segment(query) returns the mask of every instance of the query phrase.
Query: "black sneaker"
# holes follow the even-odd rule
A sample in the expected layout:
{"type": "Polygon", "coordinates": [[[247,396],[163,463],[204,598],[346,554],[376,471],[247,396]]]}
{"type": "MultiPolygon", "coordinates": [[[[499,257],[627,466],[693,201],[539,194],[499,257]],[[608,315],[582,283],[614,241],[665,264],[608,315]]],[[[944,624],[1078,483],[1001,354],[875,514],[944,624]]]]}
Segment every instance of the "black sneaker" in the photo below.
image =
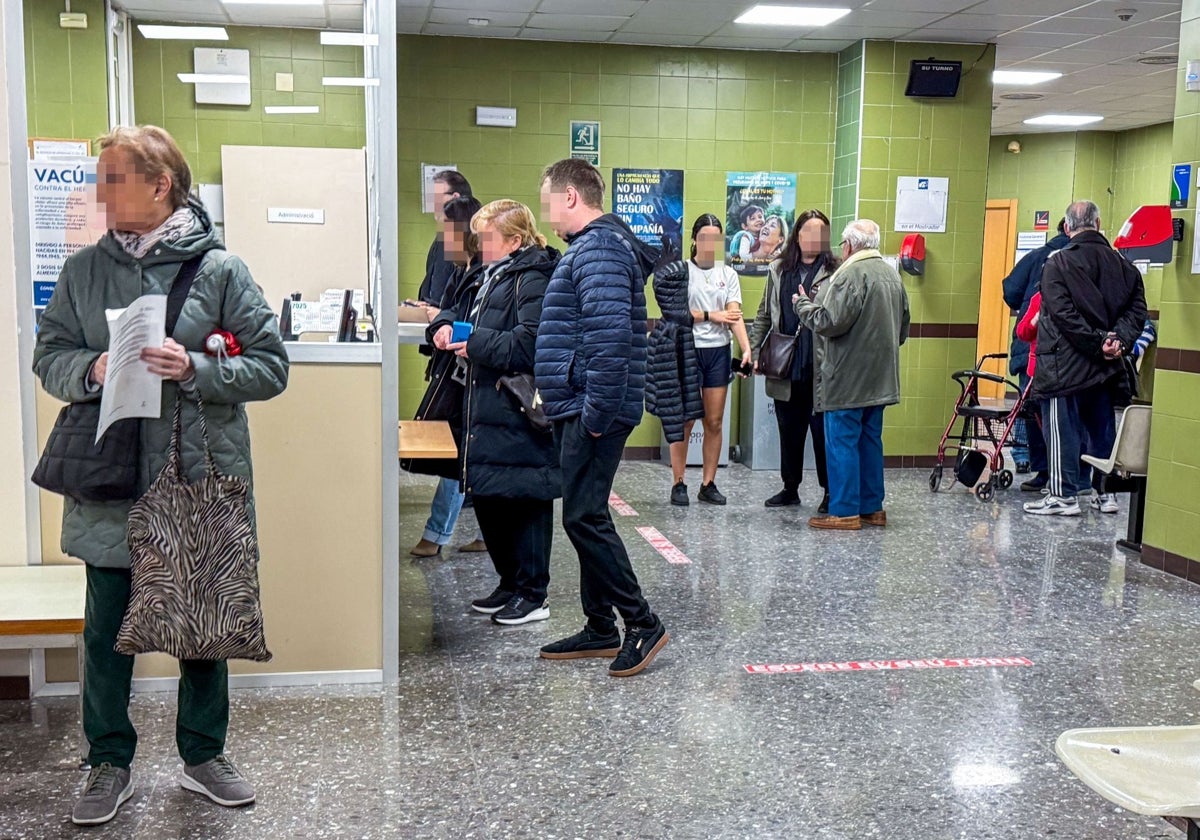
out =
{"type": "Polygon", "coordinates": [[[615,657],[621,651],[621,639],[615,628],[610,633],[602,634],[587,625],[578,633],[544,646],[540,650],[541,658],[556,660],[574,659],[590,657],[609,658],[615,657]]]}
{"type": "Polygon", "coordinates": [[[624,677],[636,675],[646,668],[658,653],[667,643],[670,637],[661,621],[656,617],[654,626],[649,628],[627,626],[624,641],[619,654],[609,668],[609,676],[624,677]]]}
{"type": "Polygon", "coordinates": [[[471,602],[472,609],[480,613],[491,615],[497,613],[506,606],[516,593],[497,587],[490,595],[483,598],[476,599],[471,602]]]}
{"type": "Polygon", "coordinates": [[[765,506],[770,508],[801,505],[801,500],[797,491],[793,489],[785,488],[765,501],[765,506]]]}
{"type": "Polygon", "coordinates": [[[1015,463],[1015,472],[1018,474],[1026,474],[1030,472],[1031,466],[1028,461],[1019,461],[1015,463]]]}
{"type": "Polygon", "coordinates": [[[726,497],[718,490],[714,482],[710,482],[702,485],[698,493],[698,500],[707,503],[717,505],[725,505],[727,501],[726,497]]]}
{"type": "Polygon", "coordinates": [[[1034,477],[1024,482],[1020,485],[1020,489],[1025,492],[1041,492],[1048,484],[1048,474],[1044,472],[1038,472],[1034,477]]]}
{"type": "Polygon", "coordinates": [[[672,488],[670,498],[670,503],[675,506],[689,506],[689,501],[687,485],[681,481],[675,484],[672,488]]]}
{"type": "Polygon", "coordinates": [[[828,514],[829,510],[829,492],[826,490],[818,507],[817,512],[822,515],[828,514]]]}
{"type": "Polygon", "coordinates": [[[492,615],[492,621],[499,624],[508,625],[518,625],[549,618],[550,613],[547,601],[531,601],[519,595],[514,595],[504,607],[492,615]]]}

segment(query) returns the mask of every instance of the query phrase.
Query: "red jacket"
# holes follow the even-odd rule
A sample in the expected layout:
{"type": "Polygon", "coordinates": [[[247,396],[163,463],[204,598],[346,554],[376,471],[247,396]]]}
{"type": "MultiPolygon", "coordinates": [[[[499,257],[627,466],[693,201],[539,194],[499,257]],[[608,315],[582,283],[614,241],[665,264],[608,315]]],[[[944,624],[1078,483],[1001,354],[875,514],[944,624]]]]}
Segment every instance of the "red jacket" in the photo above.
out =
{"type": "Polygon", "coordinates": [[[1040,313],[1042,296],[1039,290],[1031,299],[1028,309],[1016,327],[1016,336],[1030,344],[1030,349],[1027,368],[1027,372],[1030,377],[1034,376],[1036,364],[1036,350],[1038,329],[1037,325],[1040,313]]]}

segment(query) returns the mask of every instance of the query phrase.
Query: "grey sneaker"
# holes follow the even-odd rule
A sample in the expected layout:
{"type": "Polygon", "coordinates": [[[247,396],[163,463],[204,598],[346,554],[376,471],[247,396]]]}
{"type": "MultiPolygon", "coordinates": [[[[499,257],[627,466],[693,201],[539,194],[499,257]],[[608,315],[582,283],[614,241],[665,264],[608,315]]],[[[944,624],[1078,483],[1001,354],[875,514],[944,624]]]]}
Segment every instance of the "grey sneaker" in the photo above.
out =
{"type": "Polygon", "coordinates": [[[82,792],[72,812],[72,823],[83,826],[104,824],[113,819],[121,805],[132,796],[133,786],[130,769],[118,768],[108,763],[103,763],[91,770],[82,792]]]}
{"type": "Polygon", "coordinates": [[[228,759],[223,755],[219,755],[213,759],[198,766],[185,765],[180,781],[181,787],[202,794],[218,804],[229,808],[251,804],[255,801],[255,791],[251,784],[244,779],[228,759]]]}

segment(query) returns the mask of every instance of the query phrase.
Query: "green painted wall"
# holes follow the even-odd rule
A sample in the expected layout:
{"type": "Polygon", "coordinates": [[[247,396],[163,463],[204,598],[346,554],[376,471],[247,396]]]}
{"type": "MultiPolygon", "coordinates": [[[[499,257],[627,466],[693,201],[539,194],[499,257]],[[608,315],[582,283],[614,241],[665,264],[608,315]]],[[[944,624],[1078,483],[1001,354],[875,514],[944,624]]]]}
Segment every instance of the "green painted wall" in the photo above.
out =
{"type": "MultiPolygon", "coordinates": [[[[601,170],[610,181],[612,167],[685,168],[685,227],[702,212],[720,212],[725,202],[725,172],[732,170],[771,170],[798,173],[797,205],[829,208],[832,186],[837,59],[836,55],[675,49],[667,48],[404,36],[399,39],[400,294],[409,297],[417,291],[435,226],[430,215],[420,213],[420,163],[454,163],[465,173],[482,201],[509,196],[540,212],[537,194],[542,167],[568,154],[568,124],[571,119],[601,120],[601,170]],[[515,130],[474,126],[476,105],[517,107],[519,121],[515,130]]],[[[412,415],[423,392],[424,359],[412,348],[401,348],[400,415],[412,415]]],[[[630,446],[657,446],[661,437],[657,420],[647,417],[630,439],[630,446]]],[[[749,279],[744,284],[744,310],[753,314],[761,297],[764,281],[749,279]]]]}
{"type": "MultiPolygon", "coordinates": [[[[947,233],[926,233],[927,253],[926,274],[920,278],[904,275],[914,323],[977,324],[991,116],[991,76],[995,48],[978,45],[924,44],[870,41],[865,44],[865,70],[862,94],[862,143],[858,174],[859,192],[857,215],[877,221],[883,229],[883,253],[896,254],[905,234],[894,232],[897,177],[915,175],[950,178],[947,233]],[[939,58],[963,61],[966,68],[957,98],[947,100],[919,100],[904,96],[910,63],[935,53],[939,58]]],[[[974,365],[975,339],[912,338],[901,350],[901,403],[885,414],[884,444],[887,455],[928,456],[934,454],[958,390],[949,372],[974,365]]]]}
{"type": "MultiPolygon", "coordinates": [[[[1155,373],[1154,419],[1152,428],[1144,539],[1145,544],[1200,562],[1200,478],[1200,450],[1194,445],[1200,434],[1200,375],[1159,369],[1155,373]]],[[[1160,293],[1159,358],[1164,348],[1200,350],[1200,299],[1197,294],[1197,277],[1191,273],[1191,256],[1195,235],[1195,207],[1176,212],[1175,217],[1185,219],[1185,239],[1177,251],[1184,256],[1164,268],[1160,293]]],[[[1200,164],[1200,97],[1184,92],[1184,69],[1177,70],[1176,105],[1170,163],[1200,164]]],[[[1183,0],[1181,18],[1180,55],[1193,55],[1200,46],[1200,0],[1183,0]]],[[[1162,170],[1163,190],[1169,185],[1167,169],[1162,170]]]]}
{"type": "Polygon", "coordinates": [[[250,50],[252,98],[250,106],[196,105],[193,86],[179,81],[176,74],[193,72],[193,42],[146,39],[135,31],[133,38],[134,97],[136,122],[160,125],[176,138],[188,159],[196,182],[217,183],[221,181],[221,145],[252,145],[354,148],[365,146],[365,108],[362,88],[323,88],[321,76],[363,76],[362,49],[348,46],[321,46],[317,30],[245,27],[227,27],[230,39],[222,47],[250,50]],[[322,111],[315,115],[270,115],[262,112],[265,105],[319,105],[322,111]],[[275,73],[293,73],[295,92],[275,92],[275,73]]]}
{"type": "Polygon", "coordinates": [[[838,57],[837,103],[832,211],[829,215],[834,232],[840,232],[846,224],[856,218],[858,196],[862,118],[862,97],[865,42],[858,42],[840,53],[838,57]]]}
{"type": "Polygon", "coordinates": [[[36,0],[24,0],[23,8],[28,132],[30,136],[94,140],[108,130],[105,22],[104,3],[100,0],[76,0],[71,10],[88,14],[89,28],[65,30],[59,27],[59,13],[63,11],[63,4],[36,0]]]}

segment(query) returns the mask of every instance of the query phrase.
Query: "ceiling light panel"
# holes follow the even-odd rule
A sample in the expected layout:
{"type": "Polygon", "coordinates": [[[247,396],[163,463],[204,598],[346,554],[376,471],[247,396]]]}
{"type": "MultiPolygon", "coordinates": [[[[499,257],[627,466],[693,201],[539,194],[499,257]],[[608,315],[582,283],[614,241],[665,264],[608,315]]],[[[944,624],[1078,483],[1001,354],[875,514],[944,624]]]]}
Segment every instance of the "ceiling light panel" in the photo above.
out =
{"type": "Polygon", "coordinates": [[[182,82],[188,84],[235,84],[246,85],[250,84],[250,77],[245,75],[192,73],[178,73],[177,78],[182,82]]]}
{"type": "Polygon", "coordinates": [[[320,35],[320,44],[325,45],[370,46],[377,46],[379,42],[378,34],[371,33],[322,31],[320,35]]]}
{"type": "Polygon", "coordinates": [[[1024,120],[1024,124],[1033,125],[1074,127],[1101,122],[1105,117],[1098,115],[1080,115],[1047,114],[1024,120]]]}
{"type": "Polygon", "coordinates": [[[221,0],[222,4],[226,6],[291,6],[295,7],[308,6],[324,6],[324,0],[221,0]]]}
{"type": "Polygon", "coordinates": [[[146,39],[228,41],[228,34],[224,27],[184,26],[175,26],[139,24],[137,28],[146,39]]]}
{"type": "Polygon", "coordinates": [[[322,77],[322,86],[366,87],[378,87],[381,81],[377,78],[351,77],[322,77]]]}
{"type": "Polygon", "coordinates": [[[733,21],[739,24],[769,26],[808,27],[824,26],[849,14],[851,9],[842,8],[769,5],[759,4],[749,9],[733,21]]]}
{"type": "Polygon", "coordinates": [[[993,84],[1000,85],[1029,85],[1045,83],[1062,77],[1063,73],[1054,71],[994,70],[992,78],[993,84]]]}

